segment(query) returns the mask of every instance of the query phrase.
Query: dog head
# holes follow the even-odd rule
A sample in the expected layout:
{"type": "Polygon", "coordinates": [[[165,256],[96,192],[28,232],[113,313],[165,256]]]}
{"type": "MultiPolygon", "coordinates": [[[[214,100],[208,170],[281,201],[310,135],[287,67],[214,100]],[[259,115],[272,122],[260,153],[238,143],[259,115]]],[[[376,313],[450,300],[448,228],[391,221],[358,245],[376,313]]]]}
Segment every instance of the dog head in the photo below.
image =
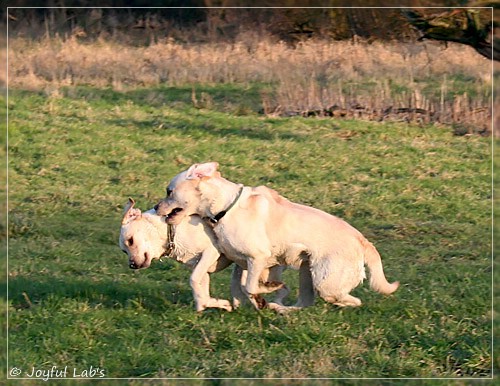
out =
{"type": "Polygon", "coordinates": [[[127,205],[125,206],[123,218],[121,224],[121,228],[119,240],[119,244],[122,251],[128,255],[130,268],[135,269],[145,268],[149,267],[153,259],[159,258],[164,254],[168,236],[168,225],[163,222],[160,216],[158,216],[152,211],[145,212],[144,214],[138,209],[134,208],[135,203],[133,199],[129,198],[127,205]]]}
{"type": "Polygon", "coordinates": [[[214,162],[192,165],[189,169],[179,174],[171,180],[167,188],[167,192],[166,198],[160,201],[155,207],[156,213],[161,216],[166,216],[166,222],[170,224],[179,224],[185,216],[196,214],[204,215],[205,210],[202,206],[203,198],[210,195],[210,179],[216,177],[220,177],[220,173],[217,171],[218,163],[214,162]]]}

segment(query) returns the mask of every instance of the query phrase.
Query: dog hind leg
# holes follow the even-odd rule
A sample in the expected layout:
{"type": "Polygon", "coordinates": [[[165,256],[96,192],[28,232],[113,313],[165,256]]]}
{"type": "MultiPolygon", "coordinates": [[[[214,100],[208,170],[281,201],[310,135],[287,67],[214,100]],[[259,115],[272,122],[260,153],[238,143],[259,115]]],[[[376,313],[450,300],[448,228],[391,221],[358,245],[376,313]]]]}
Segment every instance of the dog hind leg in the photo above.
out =
{"type": "Polygon", "coordinates": [[[310,263],[307,259],[302,261],[299,271],[299,297],[295,306],[299,308],[312,306],[314,304],[315,296],[315,292],[311,275],[310,263]]]}
{"type": "Polygon", "coordinates": [[[242,287],[246,280],[246,270],[245,270],[236,264],[234,264],[231,280],[231,288],[232,304],[235,309],[239,307],[240,305],[244,304],[247,299],[245,294],[242,289],[242,287]]]}
{"type": "Polygon", "coordinates": [[[339,254],[327,256],[317,259],[311,261],[311,273],[314,287],[320,296],[326,301],[342,307],[347,306],[357,307],[361,305],[361,300],[348,293],[360,284],[365,277],[364,264],[361,258],[356,258],[357,254],[353,253],[347,257],[343,254],[339,254]]]}

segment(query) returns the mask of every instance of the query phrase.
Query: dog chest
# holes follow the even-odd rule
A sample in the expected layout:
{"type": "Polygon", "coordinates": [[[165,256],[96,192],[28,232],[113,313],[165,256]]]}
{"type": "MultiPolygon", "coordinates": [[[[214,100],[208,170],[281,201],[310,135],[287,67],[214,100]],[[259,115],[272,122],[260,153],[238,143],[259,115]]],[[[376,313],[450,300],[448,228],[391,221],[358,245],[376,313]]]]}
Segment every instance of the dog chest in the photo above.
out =
{"type": "Polygon", "coordinates": [[[193,254],[188,254],[178,253],[176,248],[174,255],[175,260],[186,265],[189,269],[194,269],[201,257],[201,254],[191,255],[193,254]]]}

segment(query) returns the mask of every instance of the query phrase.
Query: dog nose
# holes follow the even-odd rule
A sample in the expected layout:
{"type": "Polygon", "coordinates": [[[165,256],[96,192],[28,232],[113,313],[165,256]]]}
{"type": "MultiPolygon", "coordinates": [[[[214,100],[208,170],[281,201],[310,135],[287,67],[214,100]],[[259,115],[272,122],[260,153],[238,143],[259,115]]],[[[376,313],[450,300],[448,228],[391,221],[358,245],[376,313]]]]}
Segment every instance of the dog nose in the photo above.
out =
{"type": "Polygon", "coordinates": [[[131,261],[129,264],[129,267],[132,269],[136,269],[138,268],[135,262],[131,261]]]}

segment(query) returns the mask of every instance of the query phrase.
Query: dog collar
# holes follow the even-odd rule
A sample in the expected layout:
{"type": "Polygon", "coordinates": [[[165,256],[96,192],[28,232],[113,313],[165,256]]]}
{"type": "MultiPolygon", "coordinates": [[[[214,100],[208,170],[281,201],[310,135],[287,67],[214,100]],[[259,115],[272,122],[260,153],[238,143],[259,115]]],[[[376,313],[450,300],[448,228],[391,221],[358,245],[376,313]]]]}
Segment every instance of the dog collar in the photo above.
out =
{"type": "Polygon", "coordinates": [[[236,197],[233,201],[229,206],[229,207],[215,215],[211,217],[210,216],[208,217],[209,221],[213,224],[217,224],[226,214],[236,203],[240,197],[243,191],[244,186],[242,184],[241,186],[238,193],[236,197]]]}
{"type": "Polygon", "coordinates": [[[167,244],[165,252],[160,256],[160,262],[162,257],[172,258],[174,256],[175,246],[174,240],[175,232],[175,226],[170,224],[167,224],[167,233],[168,237],[167,240],[167,244]]]}

